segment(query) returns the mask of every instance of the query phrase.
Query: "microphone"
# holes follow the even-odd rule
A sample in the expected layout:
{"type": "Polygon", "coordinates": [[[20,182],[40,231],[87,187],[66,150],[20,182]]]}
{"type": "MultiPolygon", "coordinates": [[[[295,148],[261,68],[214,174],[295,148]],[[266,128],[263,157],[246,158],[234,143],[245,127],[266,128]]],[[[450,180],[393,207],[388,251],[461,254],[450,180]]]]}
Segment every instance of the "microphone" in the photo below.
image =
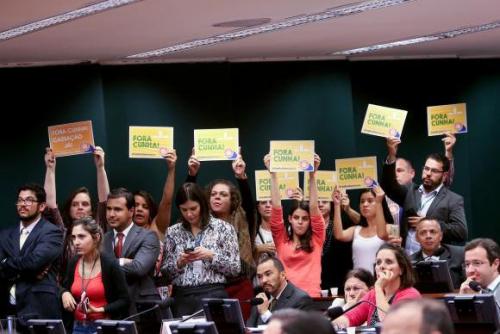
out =
{"type": "Polygon", "coordinates": [[[388,312],[379,307],[375,304],[367,300],[361,300],[344,310],[343,308],[339,306],[331,308],[326,311],[326,314],[332,321],[336,319],[352,309],[353,309],[363,303],[366,303],[376,308],[380,311],[384,313],[388,312]]]}
{"type": "Polygon", "coordinates": [[[170,307],[173,303],[174,299],[169,297],[163,300],[138,300],[137,299],[136,304],[154,304],[153,306],[142,311],[125,318],[122,320],[129,320],[135,318],[139,316],[157,309],[166,309],[170,307]]]}
{"type": "Polygon", "coordinates": [[[264,299],[262,298],[257,297],[250,299],[246,300],[242,300],[241,302],[246,303],[248,303],[253,306],[260,305],[264,303],[264,299]]]}
{"type": "Polygon", "coordinates": [[[469,282],[469,286],[473,291],[483,293],[489,293],[489,291],[487,291],[481,287],[481,285],[476,281],[473,280],[469,282]]]}

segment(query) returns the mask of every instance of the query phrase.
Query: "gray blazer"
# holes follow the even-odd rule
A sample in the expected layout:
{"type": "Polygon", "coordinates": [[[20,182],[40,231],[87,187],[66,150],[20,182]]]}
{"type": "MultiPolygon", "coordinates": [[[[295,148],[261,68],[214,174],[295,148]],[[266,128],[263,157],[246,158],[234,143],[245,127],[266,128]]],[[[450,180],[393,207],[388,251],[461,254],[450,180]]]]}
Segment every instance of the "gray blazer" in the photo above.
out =
{"type": "MultiPolygon", "coordinates": [[[[434,199],[427,212],[426,217],[436,219],[440,224],[443,234],[443,243],[458,245],[463,245],[467,239],[467,227],[465,214],[463,197],[451,191],[444,185],[434,199]]],[[[403,221],[400,227],[400,231],[404,246],[408,232],[408,217],[415,215],[420,206],[421,200],[421,192],[418,190],[419,186],[413,183],[403,186],[398,183],[396,179],[395,168],[395,163],[391,164],[384,164],[381,182],[381,186],[389,197],[403,208],[403,221]]]]}
{"type": "MultiPolygon", "coordinates": [[[[280,309],[291,308],[297,309],[308,310],[312,309],[313,301],[311,297],[304,291],[298,288],[288,281],[288,283],[278,300],[273,310],[275,311],[280,309]]],[[[252,306],[250,317],[247,321],[247,327],[256,327],[259,325],[265,324],[262,321],[257,309],[257,306],[252,306]]]]}
{"type": "MultiPolygon", "coordinates": [[[[160,298],[153,279],[153,275],[155,264],[159,254],[160,248],[159,241],[155,233],[149,230],[145,229],[133,224],[124,242],[122,252],[122,257],[132,259],[132,262],[121,266],[126,278],[131,303],[129,311],[131,314],[137,312],[135,304],[137,300],[156,300],[160,298]]],[[[104,252],[115,257],[114,252],[114,230],[110,230],[105,234],[102,247],[104,252]]]]}

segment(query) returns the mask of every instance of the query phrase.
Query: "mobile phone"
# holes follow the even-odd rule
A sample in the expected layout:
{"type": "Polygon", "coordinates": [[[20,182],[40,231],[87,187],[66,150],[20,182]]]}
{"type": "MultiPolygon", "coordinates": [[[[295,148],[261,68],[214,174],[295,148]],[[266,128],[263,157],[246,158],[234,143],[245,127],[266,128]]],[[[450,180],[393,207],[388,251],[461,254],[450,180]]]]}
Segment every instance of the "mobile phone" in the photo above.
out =
{"type": "Polygon", "coordinates": [[[186,253],[189,253],[194,251],[194,248],[192,247],[188,247],[184,249],[185,254],[186,253]]]}

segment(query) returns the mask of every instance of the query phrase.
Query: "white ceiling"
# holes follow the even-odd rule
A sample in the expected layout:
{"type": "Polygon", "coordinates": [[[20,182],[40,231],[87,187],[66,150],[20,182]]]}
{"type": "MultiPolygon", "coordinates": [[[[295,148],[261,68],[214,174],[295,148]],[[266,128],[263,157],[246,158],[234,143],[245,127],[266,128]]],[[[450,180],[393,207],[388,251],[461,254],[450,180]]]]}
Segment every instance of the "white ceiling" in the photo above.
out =
{"type": "MultiPolygon", "coordinates": [[[[302,14],[313,14],[330,8],[358,3],[351,0],[181,0],[144,0],[75,20],[0,42],[0,66],[23,66],[66,63],[88,61],[104,64],[109,64],[138,61],[130,59],[125,60],[126,56],[226,33],[241,28],[213,27],[217,23],[242,19],[271,18],[271,23],[302,14]]],[[[453,30],[464,27],[480,25],[500,20],[500,0],[415,0],[404,4],[298,26],[241,39],[177,52],[161,57],[148,59],[144,62],[240,61],[254,61],[312,59],[342,59],[346,57],[332,56],[332,52],[340,51],[453,30]]],[[[349,59],[378,59],[460,57],[467,58],[500,56],[500,28],[448,39],[388,49],[347,57],[349,59]]],[[[80,0],[0,0],[0,31],[4,31],[18,26],[80,8],[96,2],[80,0]]]]}

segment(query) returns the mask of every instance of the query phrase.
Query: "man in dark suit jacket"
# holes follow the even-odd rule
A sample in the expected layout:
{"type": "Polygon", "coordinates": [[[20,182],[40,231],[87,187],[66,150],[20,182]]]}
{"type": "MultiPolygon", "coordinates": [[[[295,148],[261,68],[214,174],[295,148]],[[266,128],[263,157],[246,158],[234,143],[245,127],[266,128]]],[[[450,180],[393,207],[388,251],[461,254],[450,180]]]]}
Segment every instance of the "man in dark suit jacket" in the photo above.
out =
{"type": "Polygon", "coordinates": [[[387,141],[388,155],[384,164],[381,182],[382,188],[391,199],[403,207],[403,221],[400,228],[403,244],[411,254],[420,248],[416,240],[415,227],[423,217],[435,219],[439,222],[443,235],[443,243],[463,245],[467,237],[467,229],[463,197],[449,190],[443,183],[449,171],[449,160],[440,154],[432,154],[428,156],[422,171],[422,184],[419,186],[413,183],[406,185],[400,185],[396,180],[395,165],[397,150],[400,140],[390,137],[387,141]]]}
{"type": "Polygon", "coordinates": [[[0,284],[2,288],[1,312],[0,317],[4,319],[7,314],[15,315],[18,319],[18,331],[27,332],[27,320],[37,318],[61,318],[61,313],[56,280],[57,270],[54,265],[62,253],[63,233],[60,229],[42,218],[42,213],[46,206],[46,194],[43,188],[36,184],[28,184],[19,189],[16,205],[20,223],[13,227],[5,230],[1,233],[0,248],[0,284]]]}
{"type": "Polygon", "coordinates": [[[151,231],[140,227],[134,224],[132,220],[134,212],[134,198],[131,192],[123,188],[119,188],[111,191],[107,200],[107,209],[106,214],[108,223],[112,229],[105,234],[103,242],[103,248],[105,253],[114,254],[118,261],[125,275],[131,300],[129,312],[131,314],[138,313],[136,301],[155,300],[161,300],[153,280],[153,274],[156,261],[158,257],[160,248],[159,241],[155,233],[151,231]]]}
{"type": "Polygon", "coordinates": [[[411,260],[416,262],[430,260],[447,260],[448,266],[455,290],[459,288],[465,277],[463,268],[464,258],[464,251],[463,247],[450,245],[440,244],[443,236],[439,223],[434,219],[423,219],[417,224],[416,231],[416,237],[421,246],[421,250],[411,255],[411,260]]]}
{"type": "Polygon", "coordinates": [[[247,327],[256,327],[262,324],[266,324],[269,320],[273,312],[280,309],[291,308],[308,310],[312,308],[312,299],[306,292],[296,287],[290,282],[286,281],[286,274],[283,265],[280,260],[274,257],[268,257],[260,260],[257,269],[257,277],[264,292],[257,294],[256,298],[260,298],[264,301],[259,305],[252,307],[250,317],[247,321],[247,327]]]}

